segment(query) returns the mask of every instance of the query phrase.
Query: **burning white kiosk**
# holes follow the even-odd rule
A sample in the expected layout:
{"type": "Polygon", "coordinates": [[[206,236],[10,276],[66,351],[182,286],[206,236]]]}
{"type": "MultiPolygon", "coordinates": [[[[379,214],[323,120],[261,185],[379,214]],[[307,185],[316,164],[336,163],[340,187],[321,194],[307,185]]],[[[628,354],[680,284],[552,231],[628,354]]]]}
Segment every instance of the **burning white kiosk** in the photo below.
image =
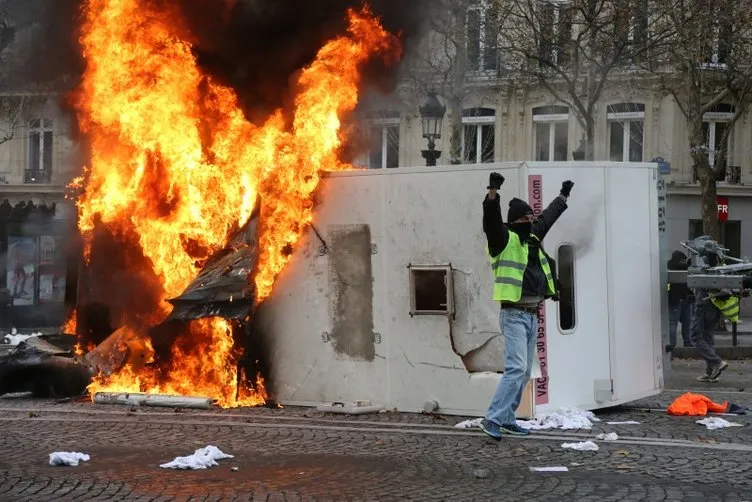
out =
{"type": "Polygon", "coordinates": [[[503,370],[503,343],[498,322],[499,306],[492,301],[492,278],[482,226],[482,203],[489,174],[499,170],[507,179],[501,191],[503,209],[512,197],[526,198],[537,212],[558,195],[562,180],[575,181],[568,209],[546,237],[543,246],[556,259],[562,286],[562,302],[547,301],[542,311],[538,347],[540,370],[529,384],[517,415],[528,416],[563,407],[594,409],[619,404],[659,393],[663,385],[662,323],[663,290],[660,182],[656,164],[573,162],[552,164],[524,162],[468,166],[352,171],[328,175],[324,181],[314,229],[301,243],[259,314],[258,324],[271,341],[272,386],[280,403],[307,406],[364,400],[402,411],[420,411],[426,403],[444,414],[483,415],[503,370]]]}

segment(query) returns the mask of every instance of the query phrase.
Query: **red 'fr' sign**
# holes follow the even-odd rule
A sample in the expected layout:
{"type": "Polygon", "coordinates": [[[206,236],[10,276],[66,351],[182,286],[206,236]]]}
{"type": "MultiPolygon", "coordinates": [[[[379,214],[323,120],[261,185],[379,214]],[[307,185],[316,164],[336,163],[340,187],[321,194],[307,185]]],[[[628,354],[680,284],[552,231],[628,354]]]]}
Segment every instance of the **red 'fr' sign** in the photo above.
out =
{"type": "Polygon", "coordinates": [[[717,211],[718,221],[724,222],[728,220],[729,206],[728,197],[724,197],[718,196],[717,199],[717,211]]]}

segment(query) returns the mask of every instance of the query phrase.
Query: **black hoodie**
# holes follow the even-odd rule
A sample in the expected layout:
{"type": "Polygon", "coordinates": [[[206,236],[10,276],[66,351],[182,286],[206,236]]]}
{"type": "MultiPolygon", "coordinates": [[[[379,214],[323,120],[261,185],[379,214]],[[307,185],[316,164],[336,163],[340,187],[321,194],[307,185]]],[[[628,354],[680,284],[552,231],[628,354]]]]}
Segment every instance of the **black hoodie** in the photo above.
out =
{"type": "MultiPolygon", "coordinates": [[[[486,195],[483,205],[483,229],[487,237],[489,254],[494,257],[498,256],[508,244],[510,230],[502,219],[500,200],[499,196],[492,200],[486,195]]],[[[533,248],[529,255],[529,261],[523,277],[523,297],[543,297],[546,292],[547,282],[538,258],[538,253],[533,248]]],[[[553,200],[541,213],[532,224],[531,234],[535,235],[541,242],[552,226],[567,208],[567,199],[560,195],[553,200]]],[[[534,241],[528,241],[529,246],[537,249],[538,243],[534,241]]]]}

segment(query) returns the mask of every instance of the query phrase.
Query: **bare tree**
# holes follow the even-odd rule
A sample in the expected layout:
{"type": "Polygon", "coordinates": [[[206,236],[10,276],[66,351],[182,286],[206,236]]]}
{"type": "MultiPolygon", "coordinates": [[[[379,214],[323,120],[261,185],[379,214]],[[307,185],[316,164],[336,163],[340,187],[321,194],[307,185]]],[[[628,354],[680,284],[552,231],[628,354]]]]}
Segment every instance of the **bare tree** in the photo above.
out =
{"type": "MultiPolygon", "coordinates": [[[[25,101],[24,97],[13,97],[0,95],[0,145],[9,141],[14,137],[16,130],[21,120],[25,101]]],[[[7,62],[8,55],[6,50],[10,47],[13,40],[15,31],[10,20],[7,15],[6,8],[6,0],[0,0],[0,92],[8,77],[7,73],[10,66],[7,62]]]]}
{"type": "Polygon", "coordinates": [[[24,115],[24,111],[27,99],[25,96],[0,96],[0,145],[13,139],[22,120],[24,115]]]}
{"type": "Polygon", "coordinates": [[[752,89],[752,40],[750,31],[752,19],[752,0],[655,0],[655,11],[651,14],[657,21],[657,28],[668,35],[653,47],[654,55],[644,67],[658,78],[664,91],[671,95],[686,121],[693,172],[696,180],[700,182],[703,226],[703,233],[719,239],[719,228],[717,214],[717,181],[723,179],[729,160],[729,141],[736,123],[748,110],[752,89]]]}
{"type": "MultiPolygon", "coordinates": [[[[450,133],[448,154],[450,163],[459,164],[467,160],[463,151],[463,105],[474,88],[474,83],[482,82],[487,90],[498,89],[499,61],[498,34],[503,17],[499,9],[498,0],[442,0],[434,3],[431,11],[426,13],[427,33],[420,45],[415,47],[408,57],[406,79],[412,86],[414,100],[418,102],[430,92],[434,91],[443,98],[447,106],[450,133]]],[[[466,138],[467,142],[476,139],[466,138]]]]}
{"type": "Polygon", "coordinates": [[[572,111],[582,128],[583,132],[577,154],[588,160],[594,159],[595,109],[605,87],[615,83],[615,71],[631,72],[644,57],[649,47],[650,19],[647,14],[648,0],[498,0],[505,17],[505,23],[501,33],[501,48],[505,66],[520,79],[520,86],[539,86],[572,111]]]}

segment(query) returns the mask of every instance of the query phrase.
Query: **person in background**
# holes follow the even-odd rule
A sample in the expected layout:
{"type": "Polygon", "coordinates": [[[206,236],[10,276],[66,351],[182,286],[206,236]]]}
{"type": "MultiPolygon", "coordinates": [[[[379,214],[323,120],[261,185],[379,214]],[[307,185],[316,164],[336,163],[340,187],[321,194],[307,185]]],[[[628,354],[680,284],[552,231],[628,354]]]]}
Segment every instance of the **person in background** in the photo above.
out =
{"type": "MultiPolygon", "coordinates": [[[[717,382],[723,371],[728,368],[728,363],[721,358],[715,350],[714,331],[724,315],[734,322],[738,321],[739,309],[739,297],[725,291],[712,291],[698,288],[695,292],[695,299],[690,331],[690,338],[699,354],[706,362],[706,372],[697,378],[698,381],[707,382],[717,382]]],[[[713,267],[723,265],[714,254],[709,254],[707,261],[709,266],[713,267]]]]}
{"type": "Polygon", "coordinates": [[[555,273],[555,265],[542,248],[541,242],[553,225],[567,208],[567,201],[574,183],[568,180],[563,183],[560,193],[537,218],[532,209],[525,201],[515,198],[510,201],[506,225],[503,221],[499,193],[505,178],[499,173],[492,173],[483,206],[483,227],[488,243],[487,250],[494,276],[493,299],[500,304],[500,326],[504,342],[504,371],[480,428],[490,437],[499,440],[503,434],[526,435],[529,431],[516,425],[516,414],[525,386],[530,378],[536,350],[539,305],[547,298],[556,298],[558,294],[555,273]]]}
{"type": "MultiPolygon", "coordinates": [[[[666,348],[666,352],[671,352],[677,345],[677,326],[680,321],[681,324],[681,330],[684,347],[692,347],[693,345],[690,339],[690,328],[692,316],[692,299],[686,283],[674,283],[668,282],[669,329],[669,344],[666,348]]],[[[688,258],[679,250],[673,252],[671,258],[667,264],[668,271],[687,271],[689,266],[688,258]]]]}

